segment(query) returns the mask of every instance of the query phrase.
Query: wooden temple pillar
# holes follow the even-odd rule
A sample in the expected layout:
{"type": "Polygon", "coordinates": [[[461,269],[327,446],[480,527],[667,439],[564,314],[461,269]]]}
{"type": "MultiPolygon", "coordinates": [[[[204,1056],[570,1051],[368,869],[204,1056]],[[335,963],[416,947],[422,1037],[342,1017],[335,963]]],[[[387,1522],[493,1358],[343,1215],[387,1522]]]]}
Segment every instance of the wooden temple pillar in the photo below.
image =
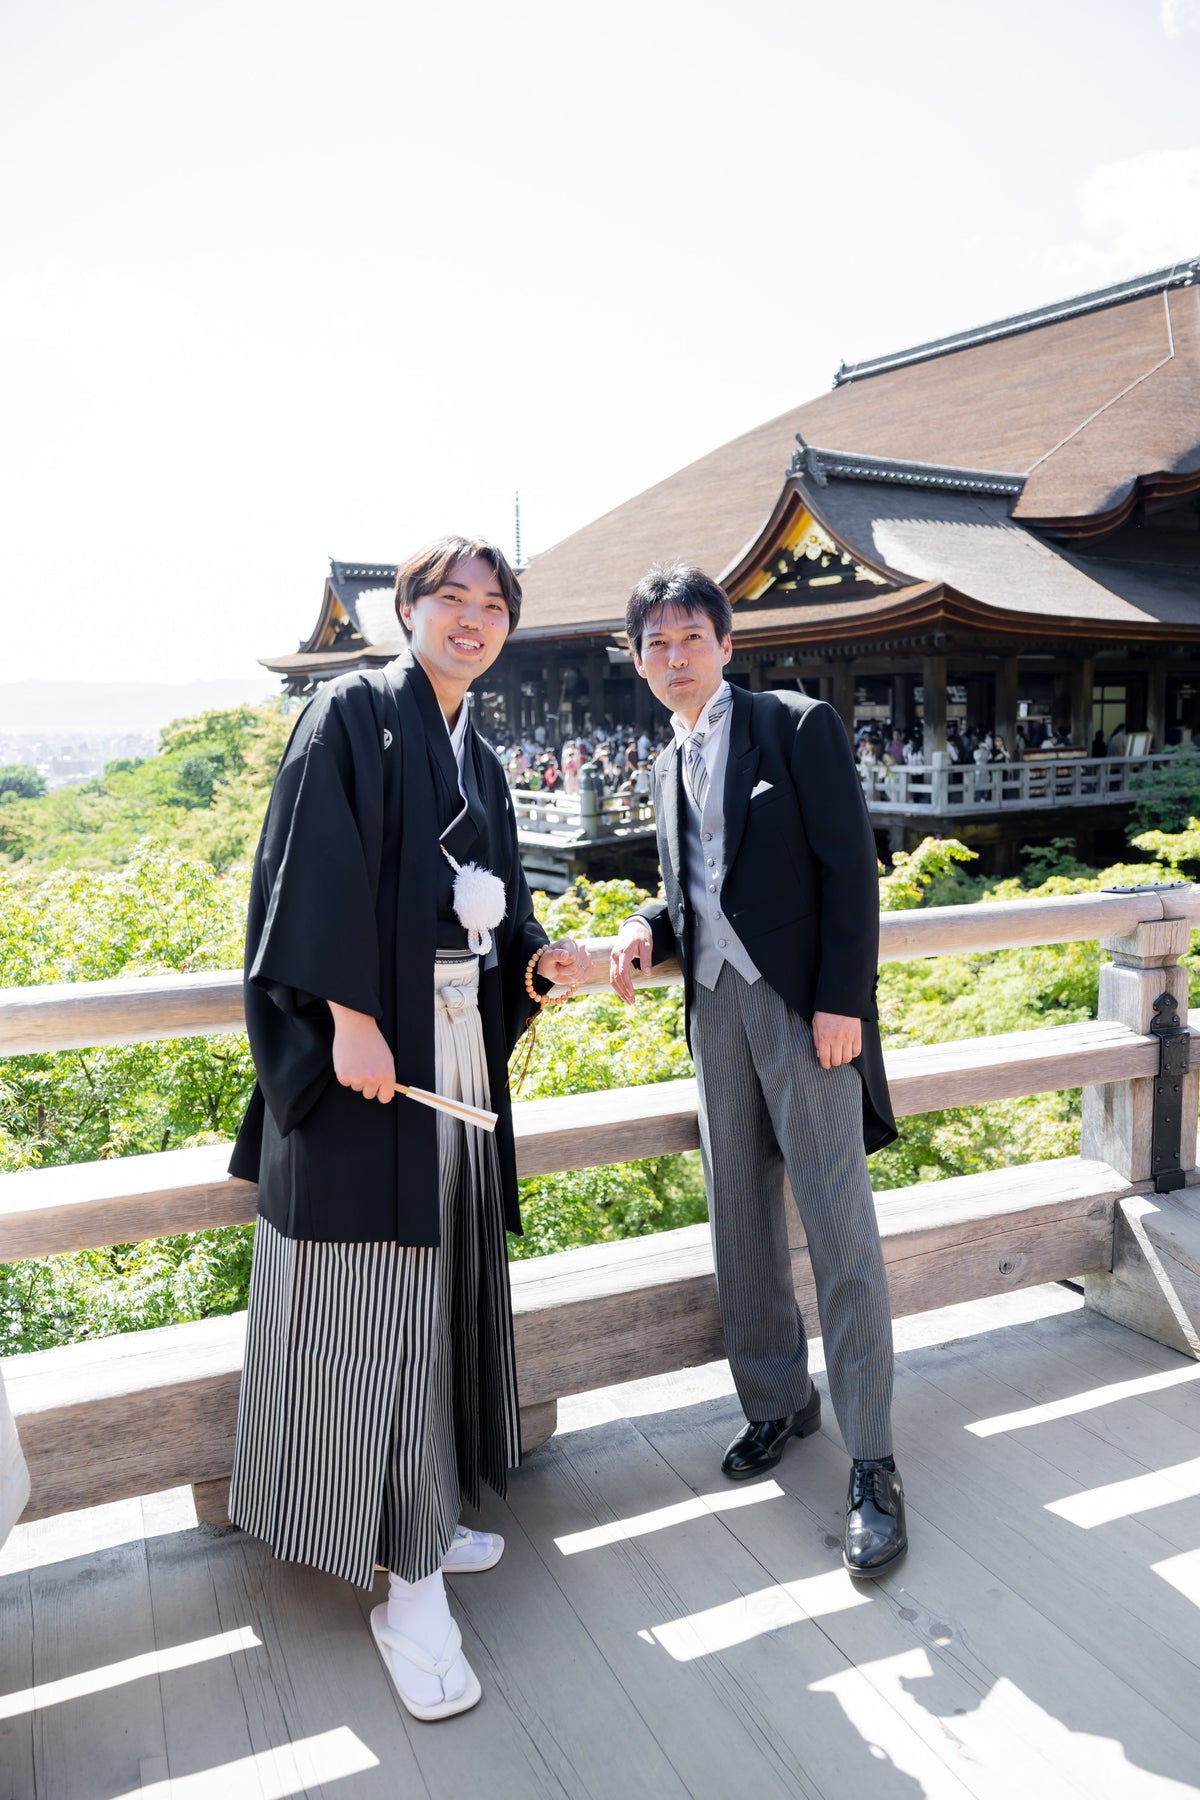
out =
{"type": "Polygon", "coordinates": [[[893,726],[903,737],[912,727],[915,716],[915,708],[913,694],[914,678],[906,673],[893,676],[891,685],[892,697],[891,705],[893,726]]]}
{"type": "Polygon", "coordinates": [[[829,698],[841,718],[849,738],[853,743],[855,724],[854,710],[855,702],[855,677],[853,664],[849,661],[837,661],[832,666],[830,681],[831,690],[829,698]]]}
{"type": "Polygon", "coordinates": [[[1166,696],[1166,666],[1164,661],[1158,660],[1150,665],[1147,674],[1147,710],[1146,727],[1151,739],[1150,748],[1152,752],[1160,752],[1164,749],[1167,729],[1166,696]]]}
{"type": "Polygon", "coordinates": [[[587,707],[591,732],[594,733],[596,727],[604,723],[604,680],[607,668],[607,656],[604,649],[593,649],[588,652],[586,662],[587,707]]]}
{"type": "Polygon", "coordinates": [[[995,732],[1003,741],[1008,758],[1012,760],[1016,757],[1018,715],[1019,665],[1017,656],[1006,656],[999,659],[995,679],[995,732]]]}
{"type": "Polygon", "coordinates": [[[1093,699],[1095,672],[1094,658],[1088,656],[1073,668],[1071,676],[1071,744],[1090,750],[1093,735],[1093,699]]]}
{"type": "Polygon", "coordinates": [[[947,718],[947,659],[945,655],[934,655],[923,658],[923,753],[927,761],[933,752],[947,750],[946,722],[947,718]]]}

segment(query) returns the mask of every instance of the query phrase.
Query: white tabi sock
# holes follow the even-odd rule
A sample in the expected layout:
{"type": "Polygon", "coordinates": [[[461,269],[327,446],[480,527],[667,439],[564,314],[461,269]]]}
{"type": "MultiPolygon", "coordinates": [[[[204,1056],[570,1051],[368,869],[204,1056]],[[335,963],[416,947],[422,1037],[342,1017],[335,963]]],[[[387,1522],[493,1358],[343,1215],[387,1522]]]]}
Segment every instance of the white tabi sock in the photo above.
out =
{"type": "MultiPolygon", "coordinates": [[[[439,1568],[418,1582],[410,1583],[390,1572],[386,1619],[388,1626],[428,1653],[435,1660],[440,1661],[450,1641],[453,1625],[441,1572],[439,1568]]],[[[469,1678],[467,1666],[460,1653],[443,1680],[421,1671],[409,1661],[402,1683],[410,1699],[424,1705],[435,1705],[443,1699],[456,1699],[466,1691],[469,1678]]]]}
{"type": "Polygon", "coordinates": [[[389,1592],[387,1604],[387,1624],[425,1649],[436,1659],[441,1656],[449,1636],[452,1622],[441,1569],[419,1581],[410,1583],[389,1572],[389,1592]]]}

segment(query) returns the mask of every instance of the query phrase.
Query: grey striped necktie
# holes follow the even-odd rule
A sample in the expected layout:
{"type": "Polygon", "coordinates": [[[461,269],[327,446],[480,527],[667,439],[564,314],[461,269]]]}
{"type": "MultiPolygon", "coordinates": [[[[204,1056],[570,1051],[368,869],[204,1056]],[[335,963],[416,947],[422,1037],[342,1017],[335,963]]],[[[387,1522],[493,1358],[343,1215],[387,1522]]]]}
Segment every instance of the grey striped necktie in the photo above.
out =
{"type": "Polygon", "coordinates": [[[687,781],[698,808],[702,814],[709,785],[709,775],[702,753],[702,746],[709,733],[721,720],[732,704],[732,692],[727,688],[712,704],[702,722],[698,723],[684,742],[684,768],[687,781]]]}

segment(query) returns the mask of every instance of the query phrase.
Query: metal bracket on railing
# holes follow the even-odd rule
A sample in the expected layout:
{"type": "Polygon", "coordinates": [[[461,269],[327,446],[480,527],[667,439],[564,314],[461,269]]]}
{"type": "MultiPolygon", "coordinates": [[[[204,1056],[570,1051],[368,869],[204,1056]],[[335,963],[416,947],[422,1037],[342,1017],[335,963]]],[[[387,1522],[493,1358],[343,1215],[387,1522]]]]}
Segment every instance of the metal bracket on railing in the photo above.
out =
{"type": "Polygon", "coordinates": [[[1156,1193],[1166,1193],[1185,1186],[1185,1174],[1181,1167],[1182,1097],[1184,1079],[1189,1069],[1191,1031],[1181,1024],[1175,995],[1165,991],[1154,1001],[1154,1017],[1149,1031],[1159,1039],[1160,1050],[1159,1070],[1154,1082],[1151,1148],[1152,1172],[1156,1193]]]}

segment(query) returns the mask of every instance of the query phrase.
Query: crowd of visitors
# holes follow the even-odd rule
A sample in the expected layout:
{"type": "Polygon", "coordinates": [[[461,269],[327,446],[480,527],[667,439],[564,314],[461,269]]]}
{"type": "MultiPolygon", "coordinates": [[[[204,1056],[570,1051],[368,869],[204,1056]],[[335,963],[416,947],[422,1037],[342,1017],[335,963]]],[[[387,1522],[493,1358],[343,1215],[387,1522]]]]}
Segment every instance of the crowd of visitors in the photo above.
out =
{"type": "MultiPolygon", "coordinates": [[[[951,719],[946,726],[946,752],[951,765],[975,764],[976,768],[999,762],[1018,761],[1030,752],[1072,748],[1069,728],[1056,728],[1049,720],[1027,720],[1017,726],[1011,749],[1001,734],[951,719]]],[[[855,754],[860,767],[923,766],[927,760],[923,747],[923,729],[919,721],[906,733],[888,721],[863,724],[855,732],[855,754]]],[[[1121,725],[1108,742],[1099,732],[1089,751],[1094,756],[1125,754],[1125,729],[1121,725]]]]}
{"type": "Polygon", "coordinates": [[[553,748],[545,725],[539,724],[532,734],[512,743],[492,742],[512,789],[572,795],[579,791],[581,776],[586,767],[593,771],[605,794],[650,796],[652,762],[670,738],[660,730],[655,736],[631,726],[597,727],[590,734],[566,738],[558,752],[553,748]]]}

